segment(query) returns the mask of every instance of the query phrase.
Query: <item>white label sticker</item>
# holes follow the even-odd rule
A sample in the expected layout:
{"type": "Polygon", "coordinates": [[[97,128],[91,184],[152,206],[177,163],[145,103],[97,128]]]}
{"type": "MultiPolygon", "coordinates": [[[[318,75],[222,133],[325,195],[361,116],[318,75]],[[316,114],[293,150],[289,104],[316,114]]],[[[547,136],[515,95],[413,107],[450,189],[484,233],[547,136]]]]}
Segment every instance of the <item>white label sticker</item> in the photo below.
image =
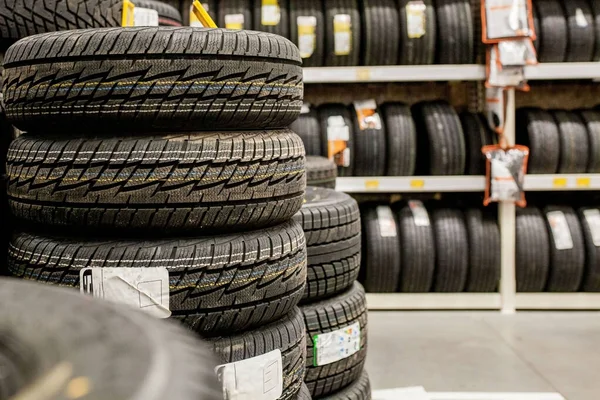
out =
{"type": "Polygon", "coordinates": [[[228,14],[224,16],[225,26],[226,29],[239,30],[244,29],[244,15],[242,14],[228,14]]]}
{"type": "Polygon", "coordinates": [[[277,0],[263,0],[261,10],[261,24],[265,26],[274,26],[280,24],[281,16],[280,7],[277,0]]]}
{"type": "Polygon", "coordinates": [[[337,55],[346,55],[350,54],[352,45],[351,28],[351,16],[347,14],[336,14],[334,17],[334,53],[337,55]]]}
{"type": "Polygon", "coordinates": [[[221,365],[216,368],[216,372],[220,382],[222,383],[224,399],[231,400],[275,400],[281,397],[283,393],[283,371],[281,351],[277,349],[268,353],[258,356],[240,361],[221,365]]]}
{"type": "Polygon", "coordinates": [[[134,23],[136,27],[147,26],[159,26],[159,18],[158,11],[151,9],[138,7],[134,7],[134,23]]]}
{"type": "Polygon", "coordinates": [[[575,17],[577,26],[583,28],[588,27],[588,22],[582,9],[581,8],[577,8],[575,17]]]}
{"type": "Polygon", "coordinates": [[[389,206],[378,206],[376,209],[380,231],[380,237],[397,237],[397,231],[395,219],[389,206]]]}
{"type": "Polygon", "coordinates": [[[356,353],[360,350],[361,342],[361,328],[358,321],[350,326],[331,332],[313,336],[314,352],[314,366],[320,366],[330,364],[346,358],[356,353]]]}
{"type": "Polygon", "coordinates": [[[573,248],[573,242],[568,224],[565,216],[562,211],[553,211],[547,213],[547,219],[551,228],[552,233],[554,240],[556,250],[567,250],[573,248]]]}
{"type": "Polygon", "coordinates": [[[171,314],[169,307],[169,274],[167,269],[163,267],[136,267],[132,268],[118,267],[106,267],[101,268],[83,268],[80,272],[80,292],[115,303],[125,304],[138,308],[158,318],[168,318],[171,314]]]}
{"type": "Polygon", "coordinates": [[[600,210],[596,209],[587,209],[583,211],[583,213],[586,220],[591,233],[593,242],[595,247],[600,247],[600,210]]]}
{"type": "Polygon", "coordinates": [[[298,41],[298,45],[300,52],[301,58],[307,58],[311,57],[315,50],[316,44],[316,32],[317,18],[314,16],[297,16],[298,41]]]}
{"type": "Polygon", "coordinates": [[[426,34],[426,6],[423,1],[411,1],[406,5],[407,33],[409,38],[420,38],[426,34]]]}
{"type": "Polygon", "coordinates": [[[430,226],[430,220],[427,212],[422,202],[418,200],[412,200],[408,202],[408,204],[410,209],[413,215],[413,218],[416,226],[424,227],[425,226],[430,226]]]}
{"type": "Polygon", "coordinates": [[[329,116],[327,122],[327,135],[328,141],[340,140],[347,141],[349,140],[350,132],[349,128],[346,124],[343,116],[329,116]]]}
{"type": "Polygon", "coordinates": [[[302,114],[306,114],[310,112],[310,103],[303,103],[302,107],[301,105],[301,109],[300,113],[302,114]]]}

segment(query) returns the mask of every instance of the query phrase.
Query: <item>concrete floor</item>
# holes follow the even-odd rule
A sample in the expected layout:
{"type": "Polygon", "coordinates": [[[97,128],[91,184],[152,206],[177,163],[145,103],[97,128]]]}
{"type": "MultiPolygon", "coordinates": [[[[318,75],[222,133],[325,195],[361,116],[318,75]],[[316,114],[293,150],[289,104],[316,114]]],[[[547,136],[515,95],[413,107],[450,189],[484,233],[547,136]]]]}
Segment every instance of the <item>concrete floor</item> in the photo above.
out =
{"type": "Polygon", "coordinates": [[[414,386],[422,386],[429,392],[559,392],[568,400],[600,400],[600,313],[586,312],[521,312],[515,315],[503,315],[498,312],[370,312],[367,367],[374,390],[414,386]]]}

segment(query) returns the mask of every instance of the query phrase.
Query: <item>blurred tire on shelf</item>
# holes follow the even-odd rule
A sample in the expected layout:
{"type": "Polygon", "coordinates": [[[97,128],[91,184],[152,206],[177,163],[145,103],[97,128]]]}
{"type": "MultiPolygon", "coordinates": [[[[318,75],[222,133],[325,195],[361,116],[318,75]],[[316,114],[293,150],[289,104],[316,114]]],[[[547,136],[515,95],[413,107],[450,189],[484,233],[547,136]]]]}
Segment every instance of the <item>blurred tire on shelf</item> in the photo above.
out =
{"type": "Polygon", "coordinates": [[[359,378],[353,383],[337,392],[332,394],[325,397],[319,398],[322,400],[371,400],[371,388],[369,378],[367,373],[364,369],[359,378]]]}
{"type": "Polygon", "coordinates": [[[386,136],[387,159],[386,176],[409,176],[414,175],[416,166],[417,150],[417,133],[410,109],[407,105],[400,103],[386,103],[381,106],[381,110],[384,123],[386,136]]]}
{"type": "Polygon", "coordinates": [[[516,272],[517,292],[542,292],[545,288],[550,266],[550,241],[548,232],[546,226],[545,218],[539,208],[531,206],[524,208],[517,208],[516,213],[516,272]]]}
{"type": "Polygon", "coordinates": [[[470,64],[474,63],[474,29],[470,0],[436,0],[437,38],[436,44],[437,56],[437,63],[442,64],[470,64]]]}
{"type": "Polygon", "coordinates": [[[341,166],[337,162],[338,168],[338,176],[342,177],[354,175],[354,170],[356,153],[356,149],[353,130],[354,130],[353,116],[349,108],[342,104],[323,104],[318,109],[320,124],[320,129],[322,137],[323,155],[328,157],[328,135],[334,131],[338,132],[343,131],[347,134],[347,156],[348,154],[347,166],[341,166]]]}
{"type": "Polygon", "coordinates": [[[469,266],[465,290],[468,292],[496,292],[500,279],[500,256],[501,248],[500,233],[497,221],[497,217],[486,210],[476,209],[470,209],[465,212],[465,216],[469,242],[469,266]]]}
{"type": "Polygon", "coordinates": [[[565,61],[567,55],[568,35],[568,28],[563,8],[559,0],[536,0],[533,3],[540,22],[539,31],[540,38],[538,41],[538,61],[545,63],[548,62],[561,62],[565,61]]]}
{"type": "Polygon", "coordinates": [[[600,209],[597,207],[582,207],[578,212],[585,242],[586,254],[586,259],[583,283],[581,289],[586,292],[600,292],[600,239],[599,235],[600,209]]]}
{"type": "Polygon", "coordinates": [[[444,292],[451,293],[462,292],[465,288],[468,271],[468,262],[469,246],[467,230],[463,213],[456,209],[440,208],[432,211],[431,216],[435,241],[436,264],[433,285],[433,292],[444,292]]]}
{"type": "Polygon", "coordinates": [[[353,170],[355,176],[381,176],[385,175],[386,169],[386,158],[387,153],[386,146],[386,128],[383,119],[378,110],[380,126],[373,125],[371,126],[361,127],[357,113],[351,110],[354,126],[353,132],[355,149],[353,170]]]}
{"type": "Polygon", "coordinates": [[[483,116],[475,113],[465,112],[460,115],[461,124],[464,132],[466,152],[466,168],[465,175],[486,175],[486,159],[482,152],[482,147],[494,144],[494,138],[495,134],[488,126],[483,116]]]}
{"type": "Polygon", "coordinates": [[[277,5],[273,5],[262,0],[254,0],[253,18],[254,16],[253,27],[254,30],[272,33],[289,39],[290,20],[289,19],[289,5],[288,0],[277,0],[277,5]]]}
{"type": "Polygon", "coordinates": [[[361,19],[358,4],[358,0],[324,0],[325,18],[326,27],[325,32],[325,66],[355,66],[359,65],[360,56],[361,34],[361,19]],[[348,30],[348,20],[349,22],[349,33],[348,30]],[[338,37],[336,39],[336,33],[338,33],[338,37]]]}
{"type": "Polygon", "coordinates": [[[556,110],[551,112],[557,124],[560,141],[560,160],[558,173],[568,174],[569,173],[584,173],[588,170],[589,152],[588,133],[585,125],[581,119],[576,113],[570,111],[556,110]]]}
{"type": "MultiPolygon", "coordinates": [[[[407,7],[414,7],[412,1],[414,0],[399,0],[399,16],[400,36],[399,65],[420,65],[431,64],[435,63],[437,30],[436,13],[432,0],[425,0],[422,2],[425,7],[424,22],[424,31],[409,32],[411,14],[412,10],[407,11],[407,7]]],[[[420,1],[416,6],[420,7],[420,1]]]]}
{"type": "Polygon", "coordinates": [[[325,157],[315,156],[306,156],[306,163],[307,186],[335,189],[337,174],[337,168],[334,163],[325,157]]]}
{"type": "Polygon", "coordinates": [[[135,0],[135,7],[144,8],[155,10],[158,12],[158,20],[159,26],[182,26],[182,17],[179,11],[174,7],[170,5],[160,1],[148,0],[135,0]]]}
{"type": "MultiPolygon", "coordinates": [[[[323,66],[325,49],[325,19],[322,0],[290,0],[289,4],[290,8],[290,38],[300,49],[303,63],[303,67],[319,67],[323,66]],[[307,58],[303,52],[304,44],[301,45],[299,34],[300,30],[305,28],[299,24],[301,23],[312,22],[313,17],[316,24],[314,28],[314,40],[312,52],[307,58]],[[305,20],[307,16],[310,20],[305,20]]],[[[310,41],[307,46],[307,50],[311,50],[310,41]]],[[[306,35],[305,40],[309,39],[311,35],[306,35]]]]}
{"type": "Polygon", "coordinates": [[[532,108],[517,110],[517,137],[518,143],[528,146],[530,150],[527,174],[552,174],[558,171],[561,154],[560,137],[558,127],[551,113],[544,110],[532,108]]]}
{"type": "MultiPolygon", "coordinates": [[[[298,118],[290,125],[290,129],[300,136],[305,147],[306,155],[315,156],[322,156],[327,157],[327,154],[322,153],[326,146],[323,144],[321,130],[318,113],[316,109],[312,107],[310,107],[307,112],[302,112],[298,118]]],[[[303,111],[307,110],[303,108],[303,111]]]]}
{"type": "Polygon", "coordinates": [[[361,54],[362,65],[396,65],[398,61],[399,39],[399,22],[398,15],[397,0],[361,0],[362,33],[361,54]]]}
{"type": "Polygon", "coordinates": [[[587,0],[566,0],[562,2],[564,9],[567,22],[568,40],[566,58],[565,62],[590,62],[594,58],[596,34],[594,16],[587,0]]]}
{"type": "Polygon", "coordinates": [[[584,110],[579,112],[579,116],[585,125],[587,131],[589,147],[588,148],[588,160],[587,173],[600,173],[600,112],[593,110],[584,110]]]}
{"type": "Polygon", "coordinates": [[[254,29],[253,24],[253,9],[252,0],[218,0],[218,26],[222,28],[231,28],[231,24],[233,20],[237,23],[241,23],[241,29],[249,30],[254,29]]]}

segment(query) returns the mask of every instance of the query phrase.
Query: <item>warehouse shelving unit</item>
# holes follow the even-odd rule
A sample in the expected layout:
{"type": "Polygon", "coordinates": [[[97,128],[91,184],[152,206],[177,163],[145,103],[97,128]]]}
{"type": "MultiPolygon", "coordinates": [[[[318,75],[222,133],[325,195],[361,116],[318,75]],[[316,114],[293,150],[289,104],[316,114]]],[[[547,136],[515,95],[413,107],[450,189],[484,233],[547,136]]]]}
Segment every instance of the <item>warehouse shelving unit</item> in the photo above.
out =
{"type": "MultiPolygon", "coordinates": [[[[367,294],[369,309],[376,310],[499,310],[505,313],[513,313],[517,310],[600,310],[600,293],[516,293],[515,268],[515,206],[511,203],[500,203],[499,208],[499,222],[501,233],[502,251],[500,293],[431,293],[415,294],[401,293],[367,294]]],[[[304,84],[391,82],[465,81],[485,81],[485,67],[480,65],[429,65],[419,66],[304,68],[304,84]]],[[[337,190],[349,193],[430,193],[453,192],[484,192],[486,179],[482,176],[413,176],[409,177],[344,177],[337,180],[337,190]]],[[[549,175],[527,175],[525,181],[525,191],[585,191],[600,190],[600,174],[553,174],[549,175]]],[[[526,67],[525,73],[528,80],[600,80],[600,63],[590,62],[586,63],[552,63],[526,67]]],[[[515,90],[507,92],[507,111],[505,133],[510,143],[514,143],[515,123],[515,90]]]]}

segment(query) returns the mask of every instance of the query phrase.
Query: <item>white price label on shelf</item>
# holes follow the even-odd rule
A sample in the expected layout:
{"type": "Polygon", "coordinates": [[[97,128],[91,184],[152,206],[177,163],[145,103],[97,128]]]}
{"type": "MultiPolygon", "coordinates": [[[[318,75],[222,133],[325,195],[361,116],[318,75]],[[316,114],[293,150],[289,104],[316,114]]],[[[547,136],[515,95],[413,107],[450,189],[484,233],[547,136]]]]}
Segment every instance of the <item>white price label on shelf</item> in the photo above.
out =
{"type": "Polygon", "coordinates": [[[223,387],[223,394],[225,399],[232,400],[277,400],[283,395],[283,369],[281,351],[277,349],[259,356],[235,362],[221,365],[216,368],[217,376],[223,387]]]}
{"type": "Polygon", "coordinates": [[[595,247],[600,247],[600,210],[596,209],[587,209],[583,211],[583,213],[591,233],[593,242],[595,247]]]}
{"type": "Polygon", "coordinates": [[[80,292],[115,303],[125,304],[138,308],[158,318],[167,318],[171,316],[169,308],[169,274],[167,268],[161,267],[135,267],[131,268],[121,267],[104,267],[100,268],[83,268],[80,272],[80,292]]]}
{"type": "Polygon", "coordinates": [[[301,58],[307,58],[311,57],[315,50],[316,46],[316,34],[317,18],[314,16],[298,16],[297,19],[298,41],[298,47],[300,51],[301,58]]]}
{"type": "Polygon", "coordinates": [[[549,223],[554,240],[555,248],[558,250],[566,250],[574,248],[573,242],[569,226],[565,216],[562,211],[554,211],[546,213],[547,219],[549,223]]]}
{"type": "Polygon", "coordinates": [[[158,11],[151,9],[138,7],[134,7],[134,23],[136,27],[151,26],[159,26],[159,18],[158,11]]]}
{"type": "Polygon", "coordinates": [[[333,363],[351,356],[360,350],[361,342],[361,330],[360,323],[356,322],[350,326],[331,332],[313,336],[314,354],[313,366],[321,366],[333,363]]]}
{"type": "Polygon", "coordinates": [[[413,215],[413,218],[416,226],[423,227],[430,226],[430,220],[427,211],[424,206],[422,202],[418,200],[412,200],[408,202],[408,204],[410,209],[413,215]]]}
{"type": "Polygon", "coordinates": [[[426,34],[426,6],[423,1],[410,1],[406,6],[406,15],[407,33],[409,38],[420,38],[426,34]]]}
{"type": "Polygon", "coordinates": [[[333,21],[334,27],[334,54],[340,56],[344,55],[348,55],[351,53],[352,43],[352,33],[351,16],[348,14],[336,14],[333,21]]]}
{"type": "Polygon", "coordinates": [[[395,219],[391,210],[389,206],[378,206],[376,209],[380,231],[380,237],[397,237],[397,229],[395,219]]]}

